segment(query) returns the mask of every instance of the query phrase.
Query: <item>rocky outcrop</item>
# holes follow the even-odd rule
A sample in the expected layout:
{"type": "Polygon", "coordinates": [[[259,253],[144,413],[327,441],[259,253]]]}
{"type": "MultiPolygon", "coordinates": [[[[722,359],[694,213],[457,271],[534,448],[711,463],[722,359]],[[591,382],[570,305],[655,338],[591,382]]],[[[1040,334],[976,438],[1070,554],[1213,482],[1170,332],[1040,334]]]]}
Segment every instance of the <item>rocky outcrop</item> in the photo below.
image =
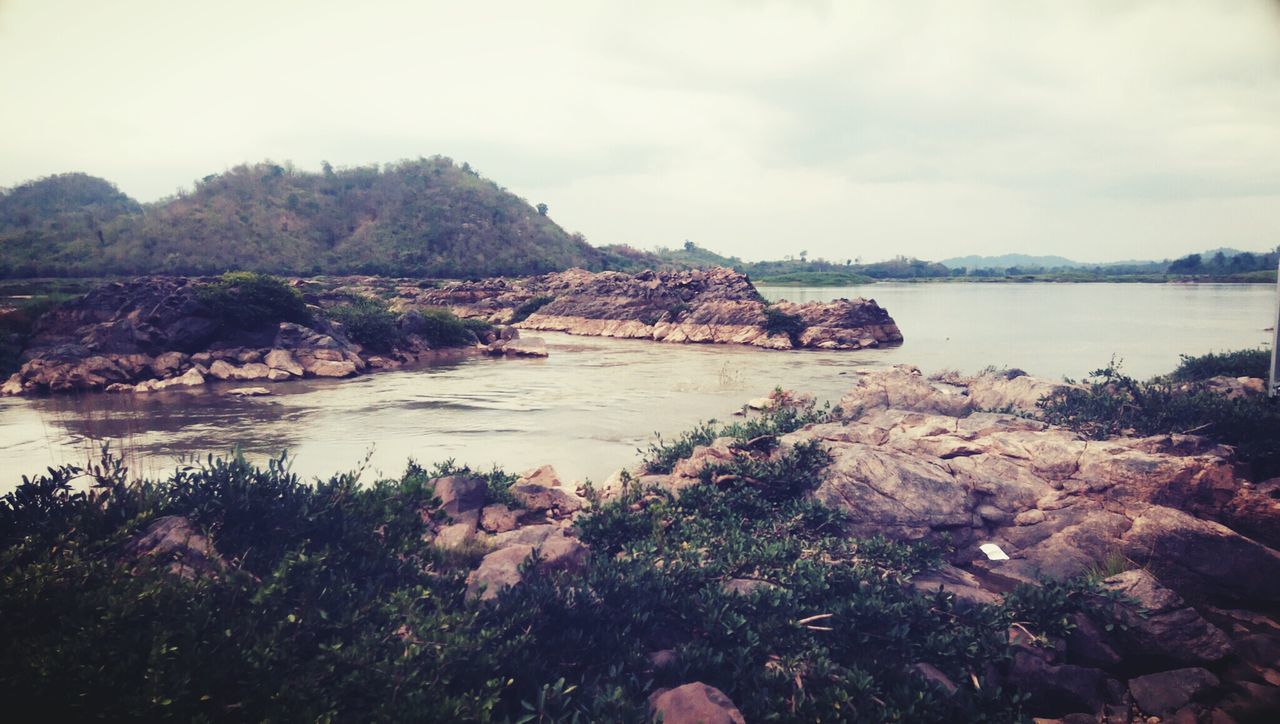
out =
{"type": "Polygon", "coordinates": [[[949,374],[927,378],[911,367],[857,373],[837,418],[780,437],[776,450],[750,449],[725,437],[696,448],[666,475],[638,478],[677,494],[698,482],[704,469],[741,455],[770,456],[815,440],[831,456],[811,497],[843,512],[848,534],[910,540],[945,537],[955,547],[948,565],[910,581],[922,593],[944,591],[971,605],[995,603],[1016,584],[1088,575],[1101,578],[1106,570],[1129,569],[1101,580],[1102,591],[1084,613],[1072,614],[1069,637],[1038,643],[1011,633],[1014,650],[1003,680],[1032,694],[1030,710],[1048,716],[1130,721],[1133,716],[1157,716],[1192,721],[1225,714],[1272,720],[1280,704],[1280,625],[1273,616],[1280,602],[1280,554],[1274,547],[1280,509],[1272,495],[1276,480],[1255,485],[1238,475],[1232,450],[1188,434],[1091,440],[1033,418],[1036,401],[1059,386],[1013,370],[972,377],[949,374]],[[982,549],[994,545],[1005,555],[990,556],[982,549]]]}
{"type": "MultiPolygon", "coordinates": [[[[306,325],[293,322],[270,323],[251,328],[233,326],[203,302],[198,292],[203,280],[153,277],[107,284],[42,316],[23,354],[24,365],[0,387],[0,394],[109,390],[115,392],[158,392],[174,388],[198,387],[208,382],[277,382],[308,377],[344,378],[376,369],[392,369],[429,358],[436,352],[418,335],[407,333],[395,349],[372,356],[348,337],[340,324],[327,320],[323,307],[312,306],[312,321],[306,325]]],[[[547,356],[539,340],[519,341],[516,330],[494,331],[484,343],[502,339],[507,356],[547,356]]]]}
{"type": "Polygon", "coordinates": [[[768,306],[745,275],[723,268],[668,273],[648,271],[633,275],[614,272],[593,273],[578,269],[521,280],[496,279],[451,283],[437,289],[398,287],[404,305],[445,305],[461,316],[482,318],[495,323],[511,322],[522,307],[531,312],[516,327],[581,335],[645,339],[672,342],[745,344],[772,349],[857,349],[900,343],[903,337],[889,315],[872,300],[859,299],[807,304],[784,302],[768,306]],[[770,324],[770,316],[787,324],[770,324]]]}

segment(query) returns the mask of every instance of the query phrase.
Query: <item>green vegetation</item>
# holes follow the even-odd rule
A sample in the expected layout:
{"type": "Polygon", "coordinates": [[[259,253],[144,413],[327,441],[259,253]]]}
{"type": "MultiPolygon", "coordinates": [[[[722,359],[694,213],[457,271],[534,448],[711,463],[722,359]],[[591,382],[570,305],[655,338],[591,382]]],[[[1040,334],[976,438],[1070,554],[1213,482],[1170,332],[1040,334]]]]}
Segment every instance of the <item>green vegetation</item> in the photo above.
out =
{"type": "Polygon", "coordinates": [[[71,276],[114,274],[213,274],[232,269],[299,275],[342,273],[453,277],[543,273],[577,266],[597,270],[606,268],[610,256],[588,245],[580,235],[572,235],[527,203],[464,165],[440,156],[391,164],[308,173],[269,162],[242,166],[198,180],[192,190],[145,207],[123,195],[108,182],[81,174],[48,177],[0,193],[0,277],[71,276]]]}
{"type": "Polygon", "coordinates": [[[1185,357],[1174,375],[1140,382],[1124,374],[1116,362],[1091,373],[1084,388],[1066,387],[1039,401],[1040,417],[1047,422],[1071,428],[1097,440],[1129,432],[1142,435],[1178,433],[1196,433],[1235,447],[1239,458],[1250,465],[1257,480],[1280,474],[1280,404],[1265,395],[1246,395],[1233,399],[1206,386],[1204,380],[1226,370],[1257,370],[1258,350],[1193,358],[1185,357]]]}
{"type": "Polygon", "coordinates": [[[1271,354],[1267,349],[1250,349],[1221,353],[1211,353],[1200,356],[1181,355],[1181,361],[1172,374],[1173,379],[1180,381],[1204,380],[1215,376],[1268,378],[1271,354]]]}
{"type": "Polygon", "coordinates": [[[513,324],[526,320],[531,315],[554,300],[553,296],[536,296],[523,303],[515,309],[509,322],[513,324]]]}
{"type": "Polygon", "coordinates": [[[468,324],[446,309],[440,308],[426,308],[406,315],[406,332],[418,335],[433,348],[463,346],[473,344],[477,341],[476,335],[468,324]]]}
{"type": "Polygon", "coordinates": [[[800,335],[807,329],[807,325],[799,316],[787,313],[774,306],[766,306],[763,310],[765,321],[764,328],[769,335],[783,334],[789,337],[794,345],[798,345],[800,335]]]}
{"type": "MultiPolygon", "coordinates": [[[[714,420],[699,424],[670,441],[664,441],[659,433],[655,433],[655,439],[646,449],[637,451],[642,455],[644,468],[651,473],[670,473],[676,462],[689,456],[696,447],[708,445],[720,437],[728,437],[744,443],[763,437],[775,437],[798,430],[808,425],[832,421],[840,414],[840,409],[825,405],[819,408],[811,404],[799,404],[789,401],[784,401],[754,417],[724,425],[714,420]]],[[[784,394],[780,388],[775,390],[773,398],[778,399],[784,394]]]]}
{"type": "Polygon", "coordinates": [[[51,293],[24,299],[15,300],[9,307],[0,309],[0,375],[6,376],[16,371],[21,366],[21,353],[41,316],[57,306],[76,297],[72,294],[60,293],[51,293]]]}
{"type": "Polygon", "coordinates": [[[231,327],[253,329],[284,321],[306,324],[312,318],[300,291],[278,278],[254,272],[227,272],[209,284],[202,286],[198,292],[200,300],[212,310],[224,324],[231,327]]]}
{"type": "Polygon", "coordinates": [[[752,280],[758,284],[786,286],[849,286],[869,284],[875,281],[872,277],[860,273],[820,271],[818,272],[795,272],[757,277],[752,280]]]}
{"type": "MultiPolygon", "coordinates": [[[[633,490],[578,522],[579,537],[593,550],[585,571],[541,574],[527,566],[524,582],[485,605],[465,599],[465,577],[483,549],[442,550],[422,542],[434,504],[432,478],[472,472],[449,462],[430,471],[412,463],[402,476],[361,485],[354,473],[306,484],[290,473],[284,457],[259,468],[237,457],[184,467],[165,480],[133,483],[114,459],[85,472],[67,466],[21,484],[0,503],[0,694],[20,710],[38,710],[49,719],[400,721],[646,721],[645,700],[655,688],[700,680],[724,690],[750,720],[1011,721],[1023,719],[1022,696],[988,677],[1009,658],[1008,627],[1016,623],[1042,637],[1063,632],[1064,615],[1083,606],[1079,584],[1016,592],[1005,606],[972,605],[942,593],[919,593],[907,584],[913,575],[939,565],[942,551],[933,545],[848,537],[840,513],[804,498],[828,459],[817,445],[799,445],[767,460],[758,451],[776,448],[778,435],[817,413],[779,411],[737,427],[735,435],[753,437],[732,462],[714,468],[678,498],[660,491],[633,490]],[[185,579],[170,572],[168,559],[136,558],[127,543],[161,516],[182,516],[212,541],[226,567],[185,579]],[[935,668],[958,685],[951,694],[917,672],[921,663],[935,668]],[[655,669],[648,654],[670,649],[674,663],[655,669]]],[[[489,500],[501,500],[512,478],[497,471],[488,475],[489,500]]]]}
{"type": "Polygon", "coordinates": [[[329,317],[341,323],[351,339],[371,351],[385,353],[394,348],[402,337],[397,322],[397,315],[389,309],[383,300],[357,295],[352,298],[350,302],[330,308],[326,312],[329,317]]]}

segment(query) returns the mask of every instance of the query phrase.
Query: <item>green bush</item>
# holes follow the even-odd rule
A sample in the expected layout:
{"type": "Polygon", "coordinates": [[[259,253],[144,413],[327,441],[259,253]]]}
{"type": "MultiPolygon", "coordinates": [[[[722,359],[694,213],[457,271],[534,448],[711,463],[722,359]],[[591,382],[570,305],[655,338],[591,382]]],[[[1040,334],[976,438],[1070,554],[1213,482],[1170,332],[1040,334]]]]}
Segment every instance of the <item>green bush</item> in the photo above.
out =
{"type": "Polygon", "coordinates": [[[73,294],[54,292],[19,301],[12,309],[0,313],[0,375],[6,376],[19,368],[21,364],[21,354],[39,319],[52,309],[74,298],[73,294]]]}
{"type": "Polygon", "coordinates": [[[765,321],[764,328],[769,335],[783,334],[789,337],[793,344],[798,344],[799,337],[808,327],[799,316],[786,313],[774,306],[766,306],[763,310],[765,321]]]}
{"type": "Polygon", "coordinates": [[[514,310],[510,323],[514,324],[525,320],[531,315],[554,300],[553,296],[536,296],[523,303],[514,310]]]}
{"type": "Polygon", "coordinates": [[[351,339],[369,350],[384,353],[389,352],[399,344],[401,336],[397,323],[397,315],[391,311],[382,300],[361,296],[354,296],[349,303],[336,306],[326,311],[329,316],[343,325],[351,339]]]}
{"type": "Polygon", "coordinates": [[[300,292],[279,278],[254,272],[227,272],[214,281],[199,288],[198,293],[200,300],[213,311],[226,326],[239,329],[254,329],[285,321],[306,324],[311,321],[311,316],[300,292]]]}
{"type": "Polygon", "coordinates": [[[421,318],[421,324],[417,326],[418,334],[433,348],[466,346],[476,343],[476,336],[468,327],[466,323],[447,309],[439,308],[427,308],[419,311],[421,318]]]}
{"type": "Polygon", "coordinates": [[[1271,352],[1261,348],[1220,353],[1211,353],[1199,356],[1180,355],[1181,361],[1172,375],[1175,380],[1183,381],[1204,380],[1215,376],[1268,378],[1271,352]]]}
{"type": "Polygon", "coordinates": [[[1253,475],[1259,479],[1280,474],[1280,403],[1264,395],[1254,395],[1233,399],[1193,383],[1189,386],[1160,378],[1144,383],[1126,376],[1114,362],[1106,367],[1092,372],[1085,388],[1063,387],[1037,402],[1041,418],[1046,422],[1067,427],[1094,439],[1100,439],[1130,433],[1141,435],[1192,433],[1202,435],[1236,448],[1239,458],[1251,466],[1253,475]]]}
{"type": "MultiPolygon", "coordinates": [[[[1021,696],[987,677],[1010,654],[1005,630],[1015,620],[1042,633],[1061,633],[1060,618],[1080,605],[1070,591],[1024,592],[1003,607],[971,605],[944,593],[921,594],[908,584],[913,575],[939,565],[943,552],[934,544],[850,538],[841,513],[805,498],[826,458],[816,445],[769,457],[756,443],[742,448],[733,462],[680,494],[635,490],[579,520],[579,536],[593,551],[583,571],[540,574],[527,565],[524,582],[483,605],[466,599],[466,574],[476,559],[424,544],[436,475],[471,473],[449,461],[430,470],[411,463],[401,477],[361,485],[353,473],[304,484],[282,458],[258,467],[238,457],[184,467],[165,480],[133,484],[110,458],[92,472],[66,467],[23,483],[0,500],[0,694],[14,710],[38,710],[52,720],[579,721],[647,722],[646,699],[656,688],[700,680],[724,690],[750,720],[1011,721],[1024,719],[1021,696]],[[206,533],[229,566],[216,575],[184,580],[168,572],[165,560],[134,560],[124,553],[126,542],[163,515],[183,515],[206,533]],[[949,694],[915,673],[919,662],[935,666],[959,686],[949,694]],[[673,649],[674,664],[653,670],[648,653],[673,649]],[[754,590],[736,593],[724,587],[731,578],[753,582],[754,590]]],[[[496,470],[488,476],[491,500],[501,499],[513,478],[496,470]]]]}

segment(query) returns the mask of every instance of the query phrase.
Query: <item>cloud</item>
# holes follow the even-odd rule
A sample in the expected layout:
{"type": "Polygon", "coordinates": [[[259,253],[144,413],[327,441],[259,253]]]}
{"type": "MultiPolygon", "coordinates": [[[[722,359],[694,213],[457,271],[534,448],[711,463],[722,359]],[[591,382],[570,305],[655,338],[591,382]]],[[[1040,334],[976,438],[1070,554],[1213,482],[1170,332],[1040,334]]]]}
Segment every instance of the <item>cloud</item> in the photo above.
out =
{"type": "Polygon", "coordinates": [[[321,160],[352,166],[439,153],[467,161],[523,197],[551,204],[553,218],[599,243],[678,244],[688,237],[723,252],[755,259],[799,252],[838,258],[910,254],[928,257],[1020,251],[1096,259],[1170,256],[1219,244],[1259,249],[1278,244],[1273,221],[1280,195],[1280,20],[1275,2],[1125,2],[961,2],[457,3],[325,2],[186,4],[141,1],[92,4],[11,0],[0,7],[0,67],[24,70],[0,75],[0,96],[12,110],[0,117],[0,184],[76,168],[104,176],[146,200],[237,163],[270,157],[315,169],[321,160]]]}

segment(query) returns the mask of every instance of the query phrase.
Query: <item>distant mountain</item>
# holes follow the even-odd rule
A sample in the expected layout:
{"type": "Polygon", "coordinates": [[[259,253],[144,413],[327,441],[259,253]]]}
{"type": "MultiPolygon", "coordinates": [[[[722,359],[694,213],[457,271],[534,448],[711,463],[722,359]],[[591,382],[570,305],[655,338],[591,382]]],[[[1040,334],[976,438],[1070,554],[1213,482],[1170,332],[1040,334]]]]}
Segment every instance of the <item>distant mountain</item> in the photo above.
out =
{"type": "Polygon", "coordinates": [[[359,273],[451,277],[535,274],[578,266],[593,270],[608,268],[613,255],[591,246],[579,235],[571,235],[549,218],[543,205],[536,208],[470,169],[442,156],[384,165],[308,173],[269,163],[238,166],[224,173],[203,177],[191,192],[143,207],[106,181],[81,174],[66,174],[34,181],[0,193],[0,276],[81,275],[152,273],[204,274],[234,269],[296,274],[359,273]]]}
{"type": "Polygon", "coordinates": [[[1059,256],[1038,256],[1019,254],[1006,254],[995,256],[986,256],[972,255],[941,260],[942,265],[952,269],[963,267],[967,269],[986,268],[997,268],[1002,269],[1013,267],[1051,268],[1093,266],[1059,256]]]}

